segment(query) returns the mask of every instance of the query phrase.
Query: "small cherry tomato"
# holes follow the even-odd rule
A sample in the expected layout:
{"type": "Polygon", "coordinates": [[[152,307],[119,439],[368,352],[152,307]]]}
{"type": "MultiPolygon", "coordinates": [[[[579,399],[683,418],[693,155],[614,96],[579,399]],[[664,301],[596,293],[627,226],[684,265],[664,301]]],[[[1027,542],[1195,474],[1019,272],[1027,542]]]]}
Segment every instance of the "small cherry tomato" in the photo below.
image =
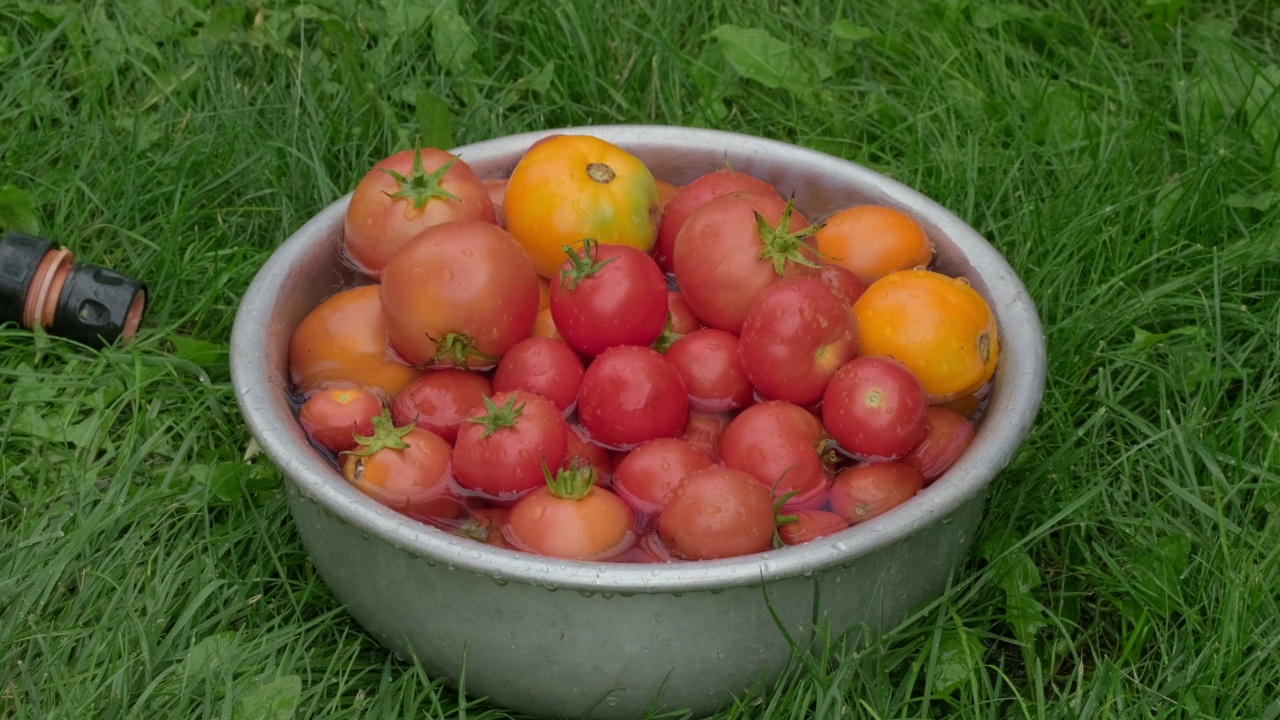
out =
{"type": "Polygon", "coordinates": [[[832,438],[847,452],[865,459],[895,459],[907,454],[924,438],[928,403],[923,387],[905,366],[889,358],[864,356],[846,363],[833,377],[823,397],[822,420],[832,438]]]}
{"type": "Polygon", "coordinates": [[[920,471],[926,487],[948,470],[970,445],[975,434],[974,427],[965,416],[942,406],[929,406],[926,411],[925,430],[924,438],[899,461],[920,471]]]}
{"type": "Polygon", "coordinates": [[[850,525],[839,515],[829,511],[814,509],[794,510],[779,518],[777,529],[780,538],[785,545],[797,545],[847,529],[850,525]]]}
{"type": "Polygon", "coordinates": [[[643,444],[631,451],[625,459],[616,467],[613,490],[640,514],[655,514],[661,510],[668,495],[683,478],[690,473],[715,464],[714,458],[704,449],[684,440],[672,438],[661,438],[643,444]]]}
{"type": "Polygon", "coordinates": [[[832,484],[823,457],[827,450],[827,437],[819,420],[803,408],[784,401],[769,401],[749,407],[731,421],[725,430],[720,443],[720,457],[726,466],[749,473],[765,488],[772,489],[774,497],[781,498],[790,494],[783,507],[787,509],[821,507],[832,484]]]}
{"type": "Polygon", "coordinates": [[[594,471],[588,467],[573,465],[554,474],[545,470],[545,484],[522,497],[512,506],[504,526],[505,538],[512,548],[555,558],[592,561],[612,560],[631,549],[636,543],[635,518],[632,509],[621,499],[608,490],[594,485],[594,471]]]}
{"type": "Polygon", "coordinates": [[[861,523],[886,512],[910,499],[924,487],[924,481],[919,472],[910,466],[894,461],[876,461],[846,469],[837,476],[831,490],[830,505],[833,511],[852,524],[861,523]]]}
{"type": "Polygon", "coordinates": [[[354,448],[357,444],[356,435],[371,435],[373,431],[373,418],[379,415],[383,408],[381,400],[374,393],[358,388],[332,388],[316,392],[299,407],[298,418],[306,434],[320,446],[332,452],[337,453],[354,448]]]}
{"type": "Polygon", "coordinates": [[[352,195],[345,218],[343,244],[349,258],[357,268],[376,280],[392,255],[412,237],[425,228],[444,222],[460,220],[472,220],[494,223],[496,219],[489,191],[466,163],[453,154],[434,148],[416,148],[399,152],[379,162],[358,182],[352,195]]]}
{"type": "Polygon", "coordinates": [[[578,414],[580,423],[594,441],[612,449],[630,449],[644,442],[662,437],[676,437],[686,425],[689,403],[688,394],[678,371],[662,355],[647,347],[623,345],[611,348],[600,355],[587,368],[579,394],[578,414]]]}
{"type": "Polygon", "coordinates": [[[776,188],[764,181],[744,173],[732,171],[728,167],[702,175],[678,190],[664,208],[654,249],[654,258],[666,273],[673,271],[672,257],[676,237],[693,211],[713,198],[732,192],[752,192],[768,195],[778,196],[776,188]]]}
{"type": "Polygon", "coordinates": [[[508,500],[544,483],[543,467],[559,468],[567,455],[568,427],[559,410],[549,401],[533,393],[516,391],[496,394],[491,398],[485,398],[482,414],[472,418],[460,428],[454,451],[454,465],[458,483],[464,488],[500,500],[508,500]]]}
{"type": "Polygon", "coordinates": [[[449,368],[444,368],[430,372],[407,385],[396,397],[391,407],[392,417],[397,425],[412,423],[437,434],[452,445],[456,440],[459,427],[470,415],[472,411],[481,406],[484,398],[493,394],[490,380],[482,374],[449,368]]]}
{"type": "Polygon", "coordinates": [[[658,516],[658,535],[664,545],[677,556],[696,560],[734,557],[765,551],[771,548],[774,529],[774,507],[768,490],[745,472],[720,466],[710,466],[685,476],[670,495],[658,516]]]}
{"type": "Polygon", "coordinates": [[[739,338],[731,333],[711,328],[702,328],[676,339],[663,355],[679,371],[688,391],[691,409],[709,412],[733,411],[746,406],[753,401],[753,387],[743,367],[739,350],[739,338]]]}
{"type": "Polygon", "coordinates": [[[588,238],[575,250],[566,249],[569,257],[560,268],[550,288],[550,306],[555,325],[567,344],[582,354],[593,357],[612,347],[620,345],[649,345],[661,334],[667,321],[668,305],[666,283],[662,272],[648,255],[634,248],[620,245],[602,245],[588,238]]]}
{"type": "Polygon", "coordinates": [[[448,443],[435,434],[412,425],[395,428],[389,412],[385,411],[374,420],[374,433],[370,436],[359,436],[357,449],[343,453],[343,473],[347,480],[359,490],[387,507],[423,521],[433,518],[456,518],[463,514],[464,506],[453,490],[451,466],[451,450],[448,443]]]}
{"type": "Polygon", "coordinates": [[[563,342],[541,337],[530,337],[518,343],[505,353],[494,373],[492,384],[495,392],[522,390],[537,394],[549,400],[564,414],[569,414],[575,406],[584,373],[582,362],[576,353],[563,342]]]}

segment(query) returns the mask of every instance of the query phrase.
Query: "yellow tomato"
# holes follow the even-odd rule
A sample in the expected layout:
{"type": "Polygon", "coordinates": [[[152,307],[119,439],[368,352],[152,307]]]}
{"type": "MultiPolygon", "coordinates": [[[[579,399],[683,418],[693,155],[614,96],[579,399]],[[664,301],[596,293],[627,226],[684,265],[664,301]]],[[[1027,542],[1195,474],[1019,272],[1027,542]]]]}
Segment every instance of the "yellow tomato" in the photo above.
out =
{"type": "Polygon", "coordinates": [[[541,277],[551,278],[567,258],[563,246],[576,248],[584,238],[592,238],[601,243],[627,245],[648,253],[654,243],[661,211],[658,186],[649,170],[639,159],[611,143],[589,136],[557,135],[539,141],[530,147],[514,169],[507,186],[504,205],[506,228],[524,247],[541,277]]]}

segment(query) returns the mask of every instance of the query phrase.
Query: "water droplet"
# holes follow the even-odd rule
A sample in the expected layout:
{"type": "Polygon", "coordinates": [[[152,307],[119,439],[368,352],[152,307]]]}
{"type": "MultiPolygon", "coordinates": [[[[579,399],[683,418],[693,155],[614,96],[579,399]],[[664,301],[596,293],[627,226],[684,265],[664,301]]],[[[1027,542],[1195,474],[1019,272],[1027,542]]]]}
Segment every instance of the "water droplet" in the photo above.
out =
{"type": "Polygon", "coordinates": [[[473,257],[474,253],[471,248],[465,248],[461,251],[463,256],[469,258],[473,257]]]}

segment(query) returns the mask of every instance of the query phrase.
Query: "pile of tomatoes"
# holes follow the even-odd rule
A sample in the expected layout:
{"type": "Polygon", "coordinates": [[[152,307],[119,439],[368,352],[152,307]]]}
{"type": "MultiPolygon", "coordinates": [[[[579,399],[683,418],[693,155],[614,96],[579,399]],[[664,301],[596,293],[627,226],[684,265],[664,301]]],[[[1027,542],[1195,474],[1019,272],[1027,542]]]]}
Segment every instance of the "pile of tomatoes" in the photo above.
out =
{"type": "Polygon", "coordinates": [[[409,517],[493,545],[565,559],[654,562],[734,557],[832,534],[901,505],[945,472],[968,445],[995,371],[999,350],[995,318],[983,299],[966,281],[929,270],[935,249],[923,229],[907,215],[887,207],[853,204],[812,225],[775,186],[726,165],[679,187],[655,177],[640,160],[617,146],[590,136],[554,135],[529,146],[508,179],[480,179],[461,157],[431,147],[402,151],[376,164],[354,189],[345,220],[342,249],[361,280],[331,295],[304,318],[291,339],[289,365],[302,427],[357,489],[409,517]]]}

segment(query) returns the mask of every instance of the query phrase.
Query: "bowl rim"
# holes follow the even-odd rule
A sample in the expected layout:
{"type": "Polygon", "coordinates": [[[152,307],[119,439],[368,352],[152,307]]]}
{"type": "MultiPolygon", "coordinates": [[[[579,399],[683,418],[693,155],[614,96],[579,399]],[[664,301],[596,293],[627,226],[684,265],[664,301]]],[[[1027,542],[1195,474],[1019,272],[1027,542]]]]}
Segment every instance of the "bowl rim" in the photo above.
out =
{"type": "Polygon", "coordinates": [[[297,230],[264,263],[245,292],[232,329],[230,370],[243,418],[260,447],[302,497],[318,503],[332,516],[413,556],[502,581],[587,592],[620,593],[682,593],[766,583],[846,565],[897,542],[942,519],[980,495],[1017,452],[1035,420],[1044,390],[1047,356],[1041,322],[1025,286],[1002,255],[966,222],[924,194],[855,162],[791,143],[728,131],[660,125],[617,124],[567,127],[515,134],[461,146],[450,151],[462,157],[514,157],[534,141],[552,134],[589,134],[633,151],[661,147],[730,147],[734,153],[786,153],[790,164],[803,163],[808,174],[835,175],[875,190],[879,201],[904,210],[946,237],[978,272],[998,322],[1002,351],[991,405],[969,449],[943,477],[894,510],[831,536],[798,545],[735,558],[681,563],[639,564],[559,560],[498,548],[454,535],[406,517],[358,492],[316,451],[307,444],[287,402],[281,400],[282,387],[263,357],[273,326],[267,320],[275,302],[275,288],[340,224],[351,194],[337,199],[297,230]],[[281,433],[282,424],[294,426],[281,433]]]}

